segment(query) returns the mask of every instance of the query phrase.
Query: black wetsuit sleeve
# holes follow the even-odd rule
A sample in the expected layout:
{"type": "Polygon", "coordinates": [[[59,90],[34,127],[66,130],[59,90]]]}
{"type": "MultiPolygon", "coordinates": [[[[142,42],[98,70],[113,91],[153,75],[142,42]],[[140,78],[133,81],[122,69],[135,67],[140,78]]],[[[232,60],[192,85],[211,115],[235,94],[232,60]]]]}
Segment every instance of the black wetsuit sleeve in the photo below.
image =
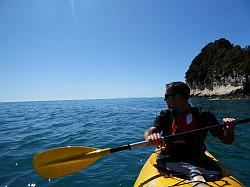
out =
{"type": "Polygon", "coordinates": [[[215,115],[208,111],[204,111],[203,113],[202,111],[202,120],[205,125],[205,127],[213,126],[218,125],[218,126],[219,127],[210,129],[210,134],[211,132],[212,136],[217,137],[222,137],[223,135],[223,128],[222,124],[220,127],[220,124],[216,118],[215,115]]]}
{"type": "Polygon", "coordinates": [[[166,130],[166,125],[167,125],[170,118],[170,111],[168,110],[162,110],[158,116],[154,119],[153,126],[156,127],[157,131],[162,132],[162,131],[166,131],[167,129],[166,130]]]}

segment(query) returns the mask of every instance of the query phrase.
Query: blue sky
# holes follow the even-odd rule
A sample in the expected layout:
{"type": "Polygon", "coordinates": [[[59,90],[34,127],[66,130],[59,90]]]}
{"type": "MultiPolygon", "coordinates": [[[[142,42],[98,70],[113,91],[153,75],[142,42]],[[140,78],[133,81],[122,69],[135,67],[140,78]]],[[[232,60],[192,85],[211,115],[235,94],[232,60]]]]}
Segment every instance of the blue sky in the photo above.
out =
{"type": "Polygon", "coordinates": [[[187,1],[177,0],[87,0],[0,0],[0,101],[58,100],[65,99],[116,98],[133,97],[157,97],[163,95],[165,83],[178,80],[183,81],[186,72],[193,59],[207,43],[223,37],[233,43],[244,47],[250,44],[250,2],[246,0],[191,0],[187,1]]]}

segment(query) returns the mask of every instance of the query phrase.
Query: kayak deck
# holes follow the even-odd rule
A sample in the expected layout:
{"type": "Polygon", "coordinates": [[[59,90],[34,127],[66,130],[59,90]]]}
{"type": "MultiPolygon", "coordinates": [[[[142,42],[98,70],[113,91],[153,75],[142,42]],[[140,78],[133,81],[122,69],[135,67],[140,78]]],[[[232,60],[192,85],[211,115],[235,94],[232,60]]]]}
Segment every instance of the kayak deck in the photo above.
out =
{"type": "MultiPolygon", "coordinates": [[[[193,182],[189,180],[177,177],[167,173],[162,170],[157,168],[156,158],[160,151],[159,149],[156,149],[149,158],[143,167],[134,185],[136,187],[159,187],[180,186],[197,186],[197,182],[204,186],[227,186],[240,187],[244,186],[241,182],[231,175],[229,171],[221,166],[222,172],[222,178],[218,180],[210,182],[206,182],[198,181],[193,182]]],[[[208,156],[217,161],[209,152],[206,152],[207,156],[208,156]]]]}

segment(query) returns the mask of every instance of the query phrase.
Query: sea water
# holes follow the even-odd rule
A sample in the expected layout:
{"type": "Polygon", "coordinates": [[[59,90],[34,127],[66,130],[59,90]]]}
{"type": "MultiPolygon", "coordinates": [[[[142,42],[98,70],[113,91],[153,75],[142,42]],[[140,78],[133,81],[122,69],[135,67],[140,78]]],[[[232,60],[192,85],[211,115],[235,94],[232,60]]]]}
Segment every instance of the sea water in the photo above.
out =
{"type": "MultiPolygon", "coordinates": [[[[141,147],[131,151],[122,151],[103,157],[88,167],[79,172],[60,178],[52,180],[47,180],[38,176],[34,170],[32,164],[32,158],[36,153],[53,148],[70,145],[100,148],[115,147],[137,142],[143,140],[143,134],[146,129],[150,127],[155,117],[160,111],[166,107],[163,98],[137,98],[133,99],[119,99],[60,101],[18,102],[0,103],[0,187],[36,187],[41,186],[56,187],[61,186],[65,187],[78,186],[90,187],[97,186],[133,186],[134,183],[142,167],[155,147],[141,147]]],[[[235,129],[236,137],[235,142],[231,145],[224,145],[215,138],[208,136],[206,143],[209,150],[220,160],[223,165],[230,169],[236,178],[240,179],[246,186],[250,185],[250,123],[239,125],[235,129]]],[[[198,99],[190,99],[191,104],[213,112],[219,121],[224,117],[232,117],[239,119],[250,117],[250,100],[220,100],[198,99]]]]}

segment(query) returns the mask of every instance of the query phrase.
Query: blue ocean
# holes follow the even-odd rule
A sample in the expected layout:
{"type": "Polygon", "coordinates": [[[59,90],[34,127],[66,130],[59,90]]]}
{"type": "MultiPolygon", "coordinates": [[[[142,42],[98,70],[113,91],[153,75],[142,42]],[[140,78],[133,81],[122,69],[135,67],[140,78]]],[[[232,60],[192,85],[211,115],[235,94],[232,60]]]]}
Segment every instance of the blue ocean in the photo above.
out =
{"type": "MultiPolygon", "coordinates": [[[[32,159],[36,153],[53,148],[72,145],[100,148],[115,147],[137,142],[143,140],[143,133],[152,123],[155,117],[160,111],[166,107],[163,98],[132,98],[128,99],[79,100],[71,101],[10,102],[0,104],[0,187],[38,187],[42,186],[51,187],[68,187],[77,186],[92,187],[119,186],[128,187],[133,185],[143,165],[155,147],[142,147],[129,151],[122,151],[103,157],[88,167],[81,171],[68,176],[52,180],[46,180],[37,175],[32,166],[32,159]]],[[[239,125],[235,129],[236,137],[235,142],[231,145],[223,145],[216,139],[209,135],[206,143],[208,148],[221,162],[225,166],[231,170],[235,177],[247,186],[250,186],[250,123],[239,125]]],[[[245,99],[239,100],[211,100],[204,98],[191,98],[190,102],[195,106],[203,107],[203,109],[212,111],[220,122],[223,117],[233,117],[237,119],[241,119],[250,117],[250,100],[245,99]]]]}

